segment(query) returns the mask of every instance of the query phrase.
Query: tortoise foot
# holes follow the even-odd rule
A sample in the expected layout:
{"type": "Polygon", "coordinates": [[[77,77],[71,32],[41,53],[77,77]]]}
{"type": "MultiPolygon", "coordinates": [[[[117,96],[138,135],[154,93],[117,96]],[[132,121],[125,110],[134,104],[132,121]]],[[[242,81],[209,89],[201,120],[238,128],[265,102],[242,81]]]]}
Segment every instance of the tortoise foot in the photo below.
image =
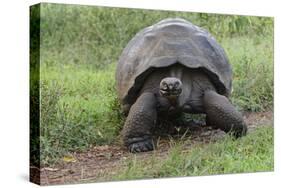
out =
{"type": "Polygon", "coordinates": [[[154,147],[152,138],[146,138],[140,137],[138,138],[132,138],[128,140],[128,142],[132,143],[128,145],[128,148],[130,152],[134,153],[141,152],[145,152],[149,151],[154,150],[154,147]]]}

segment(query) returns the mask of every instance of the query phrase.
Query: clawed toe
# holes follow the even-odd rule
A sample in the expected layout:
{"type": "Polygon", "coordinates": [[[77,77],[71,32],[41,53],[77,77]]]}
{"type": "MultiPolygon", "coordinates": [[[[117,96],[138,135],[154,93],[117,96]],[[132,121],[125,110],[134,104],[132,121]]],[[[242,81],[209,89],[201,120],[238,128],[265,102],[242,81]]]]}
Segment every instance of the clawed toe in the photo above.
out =
{"type": "Polygon", "coordinates": [[[129,151],[133,153],[142,152],[150,151],[154,149],[153,144],[153,143],[152,139],[147,139],[145,140],[144,140],[136,142],[133,143],[128,146],[129,151]]]}

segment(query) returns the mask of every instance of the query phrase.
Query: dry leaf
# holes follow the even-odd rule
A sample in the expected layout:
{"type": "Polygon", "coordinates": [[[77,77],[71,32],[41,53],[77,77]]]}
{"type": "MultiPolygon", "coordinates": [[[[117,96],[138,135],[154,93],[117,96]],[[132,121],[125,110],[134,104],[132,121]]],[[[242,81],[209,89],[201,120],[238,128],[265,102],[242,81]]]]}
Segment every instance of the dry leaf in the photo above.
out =
{"type": "Polygon", "coordinates": [[[63,159],[63,161],[68,162],[76,162],[77,160],[72,156],[64,156],[63,159]]]}

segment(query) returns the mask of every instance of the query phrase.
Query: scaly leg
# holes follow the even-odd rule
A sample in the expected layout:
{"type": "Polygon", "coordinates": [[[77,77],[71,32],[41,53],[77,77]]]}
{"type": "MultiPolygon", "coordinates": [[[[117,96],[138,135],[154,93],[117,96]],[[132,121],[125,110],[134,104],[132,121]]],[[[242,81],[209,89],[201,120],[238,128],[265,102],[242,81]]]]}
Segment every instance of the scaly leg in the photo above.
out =
{"type": "Polygon", "coordinates": [[[152,130],[155,125],[157,117],[156,104],[156,99],[153,93],[146,92],[142,94],[132,106],[127,117],[122,133],[123,133],[123,137],[124,145],[128,148],[130,152],[142,152],[149,151],[154,149],[153,145],[152,134],[151,135],[152,130]]]}
{"type": "Polygon", "coordinates": [[[228,133],[232,133],[236,138],[241,136],[246,135],[247,129],[247,127],[245,123],[241,114],[235,108],[226,97],[218,94],[215,91],[209,90],[204,93],[203,101],[205,110],[207,115],[207,119],[208,121],[207,123],[216,128],[218,128],[228,133]]]}

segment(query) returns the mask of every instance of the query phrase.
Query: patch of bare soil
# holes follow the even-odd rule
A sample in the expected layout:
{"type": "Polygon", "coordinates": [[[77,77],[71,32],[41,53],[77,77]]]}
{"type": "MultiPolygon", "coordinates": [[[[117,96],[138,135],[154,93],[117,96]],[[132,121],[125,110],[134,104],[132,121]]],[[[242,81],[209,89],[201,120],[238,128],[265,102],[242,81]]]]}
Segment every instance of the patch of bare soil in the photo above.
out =
{"type": "MultiPolygon", "coordinates": [[[[126,160],[134,155],[130,153],[120,145],[105,145],[103,146],[96,146],[85,152],[72,153],[73,160],[70,162],[63,161],[54,167],[46,167],[39,169],[35,167],[31,167],[31,171],[35,172],[36,176],[30,178],[34,181],[37,180],[42,185],[66,184],[77,183],[81,183],[88,180],[95,181],[103,181],[106,176],[115,174],[117,169],[125,165],[126,160]]],[[[186,151],[195,144],[202,143],[207,143],[221,138],[226,134],[219,130],[214,130],[206,126],[199,126],[191,130],[188,134],[190,137],[191,142],[186,147],[186,151]]],[[[273,126],[273,112],[269,111],[268,112],[250,113],[245,113],[244,118],[248,126],[249,133],[259,126],[273,126]]],[[[169,138],[161,138],[157,143],[157,148],[156,152],[148,152],[136,154],[135,156],[140,159],[144,159],[150,157],[156,153],[157,157],[166,157],[171,144],[169,138]]],[[[179,135],[180,138],[183,135],[179,135]]]]}

